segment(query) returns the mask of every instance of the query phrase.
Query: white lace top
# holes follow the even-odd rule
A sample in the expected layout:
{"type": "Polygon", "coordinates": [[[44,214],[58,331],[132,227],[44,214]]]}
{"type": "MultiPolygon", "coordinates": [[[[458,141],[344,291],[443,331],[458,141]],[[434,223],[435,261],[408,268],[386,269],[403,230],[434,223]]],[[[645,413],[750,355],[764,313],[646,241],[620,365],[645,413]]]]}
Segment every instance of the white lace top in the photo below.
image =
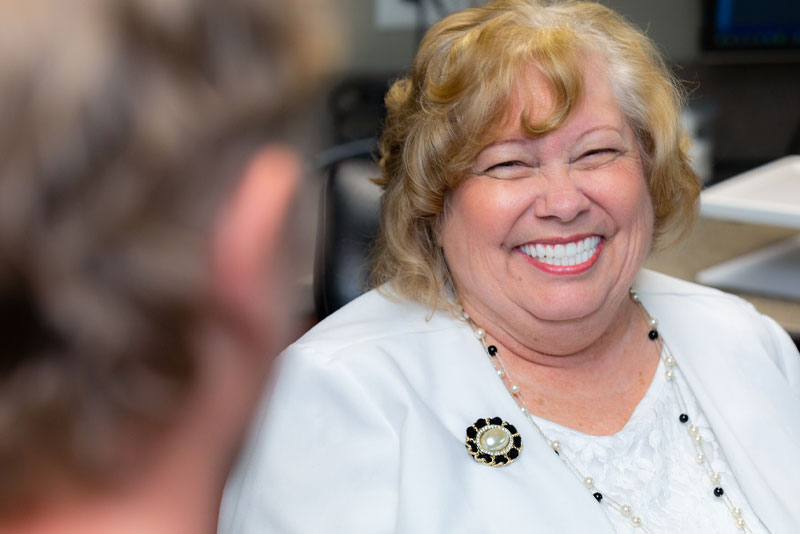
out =
{"type": "Polygon", "coordinates": [[[696,400],[677,370],[674,384],[680,387],[690,420],[686,425],[679,422],[680,404],[673,384],[665,379],[665,367],[662,360],[649,389],[622,430],[611,436],[592,436],[537,417],[533,417],[548,439],[560,441],[563,454],[567,456],[582,475],[592,477],[599,492],[632,507],[632,514],[640,517],[645,528],[636,528],[629,519],[610,507],[604,507],[617,533],[641,534],[643,530],[658,533],[702,534],[751,532],[761,534],[767,532],[746,500],[696,400]],[[714,487],[705,468],[697,462],[695,448],[687,429],[692,422],[699,428],[712,469],[721,475],[720,485],[734,506],[740,507],[748,530],[740,530],[724,501],[713,494],[714,487]]]}

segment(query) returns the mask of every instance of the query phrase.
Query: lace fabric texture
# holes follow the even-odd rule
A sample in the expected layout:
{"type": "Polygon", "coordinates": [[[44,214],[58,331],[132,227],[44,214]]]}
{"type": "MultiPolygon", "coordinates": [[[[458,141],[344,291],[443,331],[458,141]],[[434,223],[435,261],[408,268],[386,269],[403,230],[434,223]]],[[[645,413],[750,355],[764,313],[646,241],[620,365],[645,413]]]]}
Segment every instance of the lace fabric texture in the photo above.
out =
{"type": "MultiPolygon", "coordinates": [[[[696,461],[696,452],[687,429],[692,422],[698,427],[705,442],[705,450],[712,468],[722,476],[720,484],[735,506],[739,506],[749,529],[755,534],[768,533],[747,502],[695,398],[678,373],[676,382],[687,405],[690,424],[679,423],[680,406],[675,388],[664,379],[665,366],[661,361],[652,383],[624,428],[612,436],[592,436],[534,416],[537,423],[550,440],[560,440],[563,452],[584,476],[592,476],[597,490],[622,504],[629,504],[650,531],[660,533],[700,534],[741,532],[725,503],[713,494],[714,486],[709,479],[706,469],[696,461]]],[[[628,519],[610,507],[604,507],[617,533],[642,533],[628,519]]]]}

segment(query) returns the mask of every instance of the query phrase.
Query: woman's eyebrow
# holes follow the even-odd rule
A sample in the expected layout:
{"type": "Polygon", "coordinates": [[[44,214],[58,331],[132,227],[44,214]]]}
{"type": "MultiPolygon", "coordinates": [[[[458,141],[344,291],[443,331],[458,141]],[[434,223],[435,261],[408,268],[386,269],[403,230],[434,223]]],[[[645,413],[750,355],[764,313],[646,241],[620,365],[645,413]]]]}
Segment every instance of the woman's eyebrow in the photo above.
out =
{"type": "Polygon", "coordinates": [[[617,125],[605,124],[600,124],[592,127],[582,132],[577,138],[578,141],[594,133],[607,131],[615,133],[623,137],[623,132],[617,125]]]}
{"type": "MultiPolygon", "coordinates": [[[[490,149],[503,146],[504,145],[523,145],[538,139],[524,136],[515,136],[513,137],[499,139],[486,146],[481,152],[490,149]]],[[[618,124],[604,123],[592,126],[578,135],[576,140],[580,140],[587,136],[600,131],[607,131],[622,135],[624,134],[618,124]]]]}
{"type": "Polygon", "coordinates": [[[486,146],[479,154],[487,150],[494,148],[500,147],[506,145],[523,145],[528,143],[533,139],[524,137],[512,137],[514,138],[502,139],[498,140],[486,146]]]}

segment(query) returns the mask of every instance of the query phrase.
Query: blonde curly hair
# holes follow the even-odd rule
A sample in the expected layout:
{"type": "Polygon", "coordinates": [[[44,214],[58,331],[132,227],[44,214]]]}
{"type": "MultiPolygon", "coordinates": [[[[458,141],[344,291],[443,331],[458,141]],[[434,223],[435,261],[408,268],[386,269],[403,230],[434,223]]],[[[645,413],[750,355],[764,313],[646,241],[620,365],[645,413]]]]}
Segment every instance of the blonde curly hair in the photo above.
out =
{"type": "Polygon", "coordinates": [[[387,116],[380,146],[382,177],[376,180],[383,188],[380,233],[373,252],[371,282],[376,288],[386,283],[390,293],[417,301],[433,309],[450,307],[451,284],[445,259],[437,240],[448,193],[458,187],[477,154],[492,142],[492,129],[506,117],[508,102],[524,69],[532,64],[540,70],[556,99],[553,110],[544,122],[531,125],[523,114],[519,119],[530,136],[541,136],[561,126],[582,96],[582,63],[589,54],[598,54],[605,60],[618,105],[637,136],[654,211],[654,247],[664,247],[691,228],[701,184],[687,161],[688,139],[681,125],[683,92],[654,43],[636,27],[608,8],[593,2],[522,0],[498,0],[483,6],[454,13],[432,27],[421,43],[410,74],[394,83],[386,96],[387,116]]]}

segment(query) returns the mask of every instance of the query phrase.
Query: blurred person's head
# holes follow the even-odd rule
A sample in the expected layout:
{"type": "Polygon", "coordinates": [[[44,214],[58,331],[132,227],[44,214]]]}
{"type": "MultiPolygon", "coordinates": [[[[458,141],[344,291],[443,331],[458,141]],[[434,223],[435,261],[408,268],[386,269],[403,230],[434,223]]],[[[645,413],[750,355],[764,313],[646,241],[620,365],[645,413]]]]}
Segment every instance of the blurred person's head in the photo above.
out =
{"type": "Polygon", "coordinates": [[[0,474],[0,520],[16,522],[15,532],[37,517],[43,530],[51,517],[64,531],[86,531],[138,508],[140,523],[128,523],[125,528],[141,533],[154,508],[162,529],[174,532],[173,516],[194,516],[194,521],[176,521],[187,532],[213,528],[218,494],[256,401],[271,357],[290,335],[287,232],[293,230],[288,218],[301,169],[299,158],[290,146],[302,136],[303,113],[337,47],[315,0],[59,0],[0,0],[0,474]],[[94,519],[85,505],[103,508],[94,519]]]}

